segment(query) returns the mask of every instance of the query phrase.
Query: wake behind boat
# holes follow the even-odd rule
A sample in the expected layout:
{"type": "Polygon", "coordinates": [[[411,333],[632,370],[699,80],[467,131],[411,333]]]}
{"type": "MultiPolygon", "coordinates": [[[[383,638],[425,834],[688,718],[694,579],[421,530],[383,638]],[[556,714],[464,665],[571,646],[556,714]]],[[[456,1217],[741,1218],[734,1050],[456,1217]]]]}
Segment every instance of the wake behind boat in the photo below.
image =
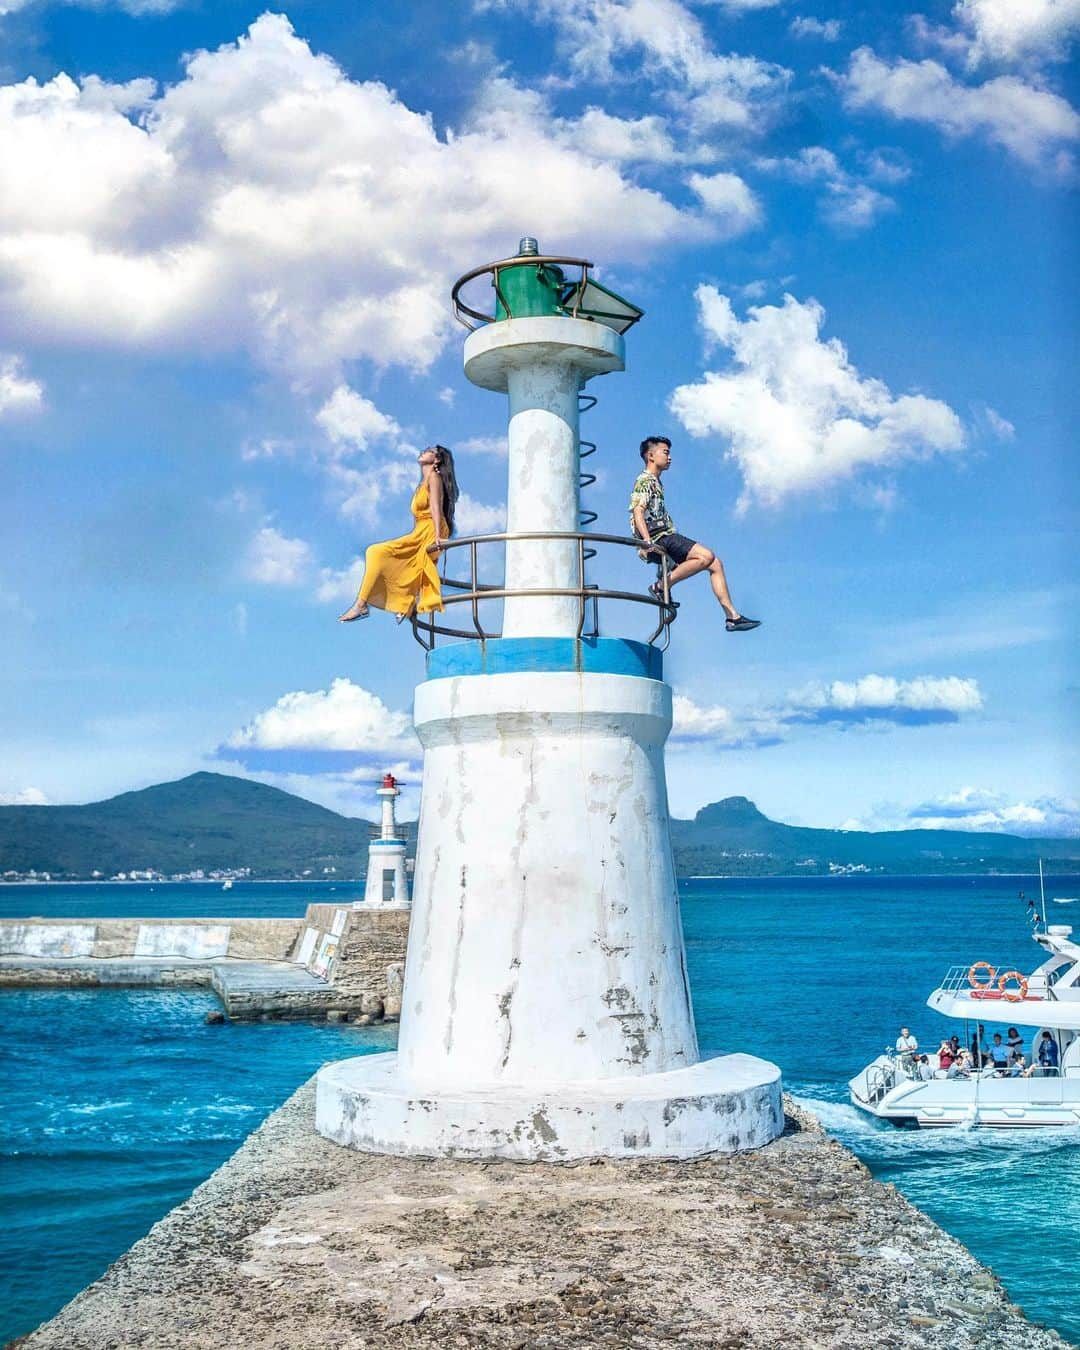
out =
{"type": "Polygon", "coordinates": [[[952,967],[926,1004],[942,1016],[964,1023],[959,1045],[973,1048],[970,1055],[963,1051],[944,1068],[938,1057],[898,1049],[877,1057],[849,1083],[851,1102],[859,1109],[896,1124],[923,1126],[1039,1127],[1080,1125],[1080,946],[1073,939],[1071,925],[1045,925],[1031,935],[1046,957],[1029,976],[979,961],[968,967],[952,967]],[[1000,1054],[1002,1044],[986,1045],[980,1034],[984,1023],[1007,1022],[1030,1049],[1030,1056],[1000,1054]]]}

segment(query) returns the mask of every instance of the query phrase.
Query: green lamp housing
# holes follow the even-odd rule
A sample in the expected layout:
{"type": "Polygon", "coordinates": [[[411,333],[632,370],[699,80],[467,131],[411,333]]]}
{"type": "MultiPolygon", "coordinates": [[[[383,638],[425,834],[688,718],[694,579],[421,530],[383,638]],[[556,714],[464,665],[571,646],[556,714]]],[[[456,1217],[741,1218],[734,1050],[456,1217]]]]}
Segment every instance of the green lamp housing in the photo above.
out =
{"type": "Polygon", "coordinates": [[[495,321],[516,318],[547,316],[573,317],[601,323],[622,334],[643,316],[644,311],[591,278],[588,264],[575,259],[551,259],[540,256],[535,238],[527,237],[521,240],[518,257],[492,266],[492,284],[496,294],[495,321]],[[580,279],[568,281],[560,262],[572,262],[581,266],[580,279]]]}

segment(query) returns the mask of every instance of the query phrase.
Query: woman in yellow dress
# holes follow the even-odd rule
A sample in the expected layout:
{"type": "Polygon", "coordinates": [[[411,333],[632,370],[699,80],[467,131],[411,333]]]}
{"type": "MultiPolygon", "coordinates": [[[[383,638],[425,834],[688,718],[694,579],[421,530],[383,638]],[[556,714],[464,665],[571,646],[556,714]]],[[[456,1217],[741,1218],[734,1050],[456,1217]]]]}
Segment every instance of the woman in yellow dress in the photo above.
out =
{"type": "Polygon", "coordinates": [[[339,617],[341,622],[350,622],[367,617],[372,606],[395,613],[399,623],[416,611],[423,613],[442,610],[441,586],[437,568],[438,553],[453,533],[455,509],[458,493],[452,453],[441,444],[425,448],[420,455],[421,479],[412,499],[410,508],[414,518],[414,528],[409,534],[393,540],[373,544],[367,549],[364,575],[355,603],[339,617]]]}

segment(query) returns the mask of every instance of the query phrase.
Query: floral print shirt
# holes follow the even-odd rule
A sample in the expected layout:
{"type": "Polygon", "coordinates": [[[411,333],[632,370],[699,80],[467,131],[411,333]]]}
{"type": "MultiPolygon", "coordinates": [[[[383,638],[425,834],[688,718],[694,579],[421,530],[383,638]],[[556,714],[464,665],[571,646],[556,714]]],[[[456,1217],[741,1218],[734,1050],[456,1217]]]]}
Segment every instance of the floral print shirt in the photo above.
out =
{"type": "Polygon", "coordinates": [[[636,507],[643,507],[646,526],[651,539],[656,539],[666,534],[674,532],[674,525],[666,507],[663,488],[659,477],[643,471],[636,480],[631,494],[629,506],[631,531],[636,535],[637,531],[634,525],[633,513],[636,507]]]}

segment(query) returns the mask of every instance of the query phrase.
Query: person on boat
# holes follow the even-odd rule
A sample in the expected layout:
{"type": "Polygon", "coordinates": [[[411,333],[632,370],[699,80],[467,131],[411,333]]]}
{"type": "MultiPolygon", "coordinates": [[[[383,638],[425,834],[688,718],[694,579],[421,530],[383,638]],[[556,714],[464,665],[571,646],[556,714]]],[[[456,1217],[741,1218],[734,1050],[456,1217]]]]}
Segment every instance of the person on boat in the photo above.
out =
{"type": "Polygon", "coordinates": [[[1023,1038],[1015,1027],[1009,1027],[1007,1033],[1007,1039],[1006,1044],[1011,1055],[1022,1055],[1024,1048],[1024,1042],[1023,1038]]]}
{"type": "Polygon", "coordinates": [[[1008,1069],[1009,1051],[1003,1040],[1001,1033],[994,1033],[989,1052],[990,1061],[997,1072],[1003,1073],[1008,1069]]]}
{"type": "Polygon", "coordinates": [[[1040,1039],[1038,1050],[1038,1059],[1040,1067],[1045,1071],[1056,1071],[1059,1064],[1059,1055],[1057,1042],[1050,1031],[1044,1030],[1040,1039]]]}
{"type": "Polygon", "coordinates": [[[939,1069],[947,1073],[956,1058],[956,1054],[951,1041],[945,1038],[940,1044],[938,1053],[939,1069]]]}
{"type": "MultiPolygon", "coordinates": [[[[665,436],[649,436],[640,444],[640,454],[645,466],[635,481],[629,504],[631,527],[635,536],[645,544],[639,555],[647,562],[655,554],[664,553],[674,566],[668,575],[669,587],[703,571],[709,572],[712,589],[726,616],[726,632],[750,631],[760,626],[761,621],[747,618],[735,607],[730,595],[723,564],[711,549],[677,532],[667,511],[661,477],[671,465],[671,440],[665,436]]],[[[655,598],[663,599],[662,565],[658,564],[658,579],[648,588],[655,598]]]]}
{"type": "Polygon", "coordinates": [[[916,1074],[917,1078],[923,1081],[930,1081],[934,1076],[934,1071],[930,1065],[929,1058],[925,1053],[916,1057],[916,1074]]]}
{"type": "Polygon", "coordinates": [[[1024,1055],[1022,1053],[1014,1055],[1011,1059],[1008,1071],[1009,1076],[1013,1077],[1022,1076],[1029,1076],[1024,1055]]]}
{"type": "Polygon", "coordinates": [[[969,1052],[965,1050],[960,1050],[948,1076],[957,1077],[969,1077],[973,1071],[974,1065],[973,1059],[969,1052]]]}
{"type": "Polygon", "coordinates": [[[982,1069],[988,1057],[988,1052],[985,1037],[985,1028],[984,1024],[979,1024],[977,1031],[972,1038],[970,1051],[973,1064],[976,1069],[982,1069]]]}
{"type": "Polygon", "coordinates": [[[409,506],[415,522],[412,531],[405,536],[371,545],[366,552],[364,575],[355,603],[340,616],[340,622],[350,622],[368,617],[371,605],[394,613],[399,623],[416,612],[425,613],[442,610],[441,585],[437,567],[438,554],[453,533],[458,490],[452,453],[444,446],[438,444],[425,448],[418,458],[422,476],[409,506]]]}
{"type": "Polygon", "coordinates": [[[910,1071],[915,1061],[915,1057],[918,1050],[918,1041],[907,1026],[903,1026],[895,1043],[895,1052],[900,1058],[902,1067],[910,1071]]]}

